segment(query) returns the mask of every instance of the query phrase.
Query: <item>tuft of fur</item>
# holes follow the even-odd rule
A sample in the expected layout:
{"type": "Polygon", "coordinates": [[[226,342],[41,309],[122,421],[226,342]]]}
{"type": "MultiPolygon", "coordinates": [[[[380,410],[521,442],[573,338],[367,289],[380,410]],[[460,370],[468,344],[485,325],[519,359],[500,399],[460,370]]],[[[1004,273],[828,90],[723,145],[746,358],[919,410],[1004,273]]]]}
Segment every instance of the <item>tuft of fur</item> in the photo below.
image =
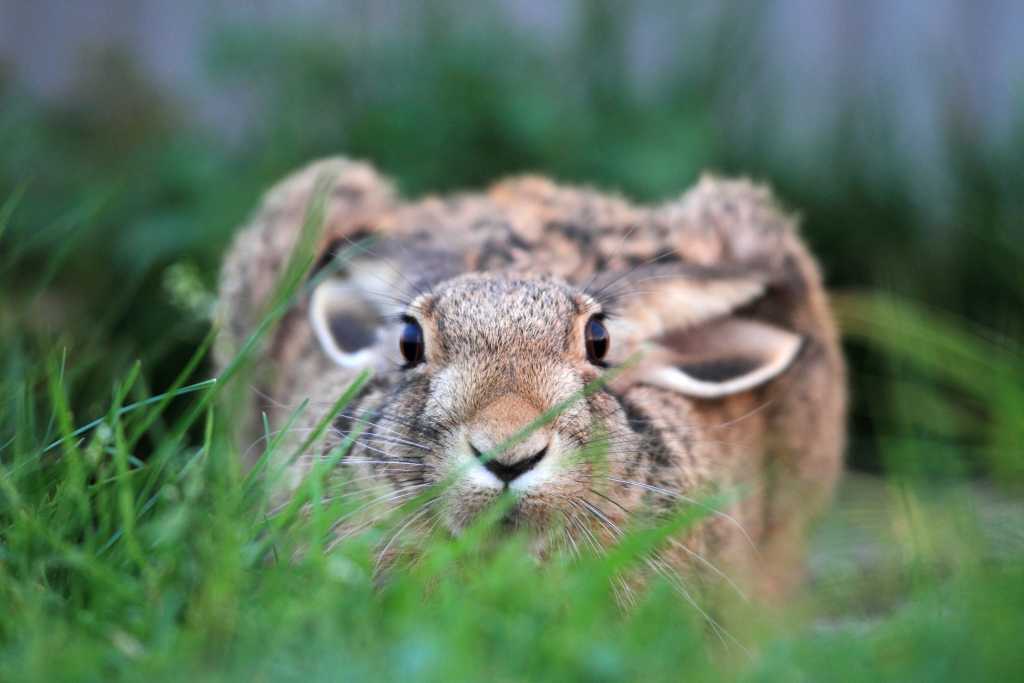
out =
{"type": "MultiPolygon", "coordinates": [[[[401,201],[388,181],[364,164],[335,158],[310,165],[273,188],[226,257],[220,295],[222,364],[252,330],[297,238],[316,183],[329,179],[322,251],[329,252],[364,234],[376,240],[340,283],[381,310],[381,320],[410,315],[424,330],[427,362],[406,368],[397,354],[397,331],[382,322],[380,360],[370,384],[312,452],[294,465],[294,481],[363,420],[368,427],[342,470],[349,489],[367,490],[385,511],[454,472],[468,472],[410,522],[438,520],[456,534],[496,499],[501,486],[473,457],[473,448],[489,448],[600,377],[604,369],[586,357],[583,326],[594,314],[609,319],[612,368],[640,350],[650,354],[636,369],[625,369],[608,385],[569,406],[525,445],[500,454],[510,466],[535,453],[548,453],[520,482],[522,493],[509,525],[561,541],[609,545],[630,525],[716,492],[739,492],[736,500],[672,542],[657,561],[679,571],[706,574],[710,565],[770,598],[786,595],[801,578],[803,540],[808,524],[829,500],[840,471],[844,443],[845,369],[819,268],[799,238],[795,219],[780,208],[768,188],[746,181],[706,176],[680,198],[655,207],[638,207],[621,198],[528,175],[499,182],[486,192],[401,201]],[[778,377],[709,399],[673,389],[667,378],[701,340],[749,336],[769,327],[800,340],[800,351],[778,377]],[[602,453],[597,463],[574,455],[596,449],[602,453]]],[[[322,410],[336,399],[359,370],[337,365],[322,351],[308,321],[309,301],[301,301],[265,343],[261,364],[273,370],[263,380],[261,405],[276,424],[306,397],[322,410]]],[[[742,358],[704,362],[704,377],[742,372],[742,358]]],[[[740,337],[737,349],[755,345],[740,337]]]]}

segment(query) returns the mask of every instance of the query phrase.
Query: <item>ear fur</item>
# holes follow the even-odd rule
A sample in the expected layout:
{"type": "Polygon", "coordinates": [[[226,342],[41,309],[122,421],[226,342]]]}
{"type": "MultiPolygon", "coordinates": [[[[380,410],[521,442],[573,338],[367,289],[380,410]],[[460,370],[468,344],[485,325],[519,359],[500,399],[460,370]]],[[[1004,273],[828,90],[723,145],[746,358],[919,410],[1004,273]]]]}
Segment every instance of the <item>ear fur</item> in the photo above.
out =
{"type": "Polygon", "coordinates": [[[372,365],[376,356],[374,347],[379,338],[380,316],[359,294],[358,290],[341,281],[332,279],[320,284],[311,295],[309,311],[310,324],[321,347],[328,357],[341,366],[357,368],[372,365]]]}
{"type": "Polygon", "coordinates": [[[343,273],[325,280],[317,286],[310,297],[309,320],[316,338],[325,354],[334,362],[344,367],[358,368],[372,366],[382,359],[381,342],[385,334],[386,320],[395,318],[401,313],[399,305],[373,293],[381,290],[390,291],[398,289],[398,271],[381,260],[372,258],[367,260],[357,260],[347,263],[343,273]]]}

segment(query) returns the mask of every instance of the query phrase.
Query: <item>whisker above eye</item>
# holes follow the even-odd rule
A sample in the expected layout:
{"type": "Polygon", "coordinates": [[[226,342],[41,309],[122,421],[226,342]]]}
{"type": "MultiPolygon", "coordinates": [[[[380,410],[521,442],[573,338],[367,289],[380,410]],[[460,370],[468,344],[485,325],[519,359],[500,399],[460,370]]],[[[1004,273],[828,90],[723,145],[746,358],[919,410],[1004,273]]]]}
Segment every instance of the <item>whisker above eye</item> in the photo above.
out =
{"type": "Polygon", "coordinates": [[[634,266],[628,270],[616,276],[609,282],[595,290],[588,292],[595,300],[602,302],[602,293],[609,288],[630,277],[640,269],[651,265],[662,259],[666,258],[676,253],[677,251],[674,247],[657,254],[653,257],[634,266]]]}
{"type": "MultiPolygon", "coordinates": [[[[396,304],[403,309],[407,308],[411,305],[412,301],[407,298],[395,295],[395,294],[382,291],[370,289],[364,286],[360,286],[359,291],[363,294],[396,304]]],[[[385,320],[394,317],[390,314],[383,316],[385,320]]]]}
{"type": "MultiPolygon", "coordinates": [[[[350,237],[339,237],[339,241],[343,241],[348,244],[350,248],[360,250],[378,260],[389,268],[414,291],[419,295],[424,295],[428,292],[426,292],[408,277],[404,273],[401,268],[394,264],[392,260],[371,249],[364,241],[360,242],[355,242],[350,237]]],[[[387,281],[382,277],[371,272],[370,274],[375,277],[386,286],[391,287],[392,283],[387,281]]],[[[401,248],[400,242],[395,242],[401,248]]]]}
{"type": "MultiPolygon", "coordinates": [[[[640,227],[640,222],[637,221],[627,229],[620,239],[618,246],[612,253],[616,253],[621,252],[627,241],[640,227]]],[[[602,273],[602,269],[596,268],[590,277],[581,287],[581,290],[589,294],[591,288],[595,281],[602,273]]]]}

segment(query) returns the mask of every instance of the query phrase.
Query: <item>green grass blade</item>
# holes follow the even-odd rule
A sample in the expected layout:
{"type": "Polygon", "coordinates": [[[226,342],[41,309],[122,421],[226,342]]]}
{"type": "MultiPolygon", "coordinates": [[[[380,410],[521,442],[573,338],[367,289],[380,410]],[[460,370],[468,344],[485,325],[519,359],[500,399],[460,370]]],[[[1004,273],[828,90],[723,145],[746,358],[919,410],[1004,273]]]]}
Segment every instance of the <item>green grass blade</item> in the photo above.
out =
{"type": "MultiPolygon", "coordinates": [[[[115,412],[115,417],[119,417],[151,405],[162,403],[168,396],[172,399],[194,393],[215,386],[218,378],[212,378],[179,389],[171,392],[167,392],[144,400],[121,407],[115,412]]],[[[83,435],[104,423],[107,417],[94,420],[76,429],[68,435],[49,444],[42,449],[40,455],[51,451],[67,441],[83,435]]]]}

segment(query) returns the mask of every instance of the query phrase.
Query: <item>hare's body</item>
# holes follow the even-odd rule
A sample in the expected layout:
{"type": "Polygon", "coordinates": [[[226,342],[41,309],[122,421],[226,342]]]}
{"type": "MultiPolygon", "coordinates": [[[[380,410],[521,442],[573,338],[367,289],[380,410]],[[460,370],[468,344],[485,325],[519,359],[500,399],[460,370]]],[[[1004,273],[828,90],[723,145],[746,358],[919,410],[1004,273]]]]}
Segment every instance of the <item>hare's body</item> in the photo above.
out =
{"type": "Polygon", "coordinates": [[[251,332],[296,240],[318,181],[327,184],[322,254],[346,252],[341,273],[287,315],[266,346],[265,406],[276,426],[305,397],[316,406],[329,406],[364,366],[375,369],[374,378],[310,456],[293,466],[298,476],[362,421],[366,429],[345,467],[361,470],[354,485],[384,491],[377,499],[390,507],[454,473],[456,482],[422,514],[458,533],[506,487],[521,494],[509,521],[538,533],[557,528],[567,542],[612,543],[621,530],[647,515],[705,501],[721,508],[672,543],[660,558],[675,568],[744,576],[764,594],[779,594],[800,578],[800,544],[807,522],[829,498],[841,467],[845,382],[837,336],[816,266],[767,191],[743,181],[703,180],[680,200],[653,208],[636,207],[620,199],[531,177],[502,182],[486,193],[404,202],[366,165],[336,159],[312,165],[275,188],[226,261],[221,300],[225,326],[223,359],[251,332]],[[564,408],[550,424],[526,436],[521,428],[561,403],[564,408]],[[595,386],[606,367],[614,370],[607,386],[595,386]],[[577,456],[597,449],[600,464],[577,456]],[[351,246],[366,235],[373,238],[366,249],[351,246]],[[611,338],[606,358],[600,343],[604,332],[611,338]],[[398,355],[400,334],[407,363],[398,355]]]}

